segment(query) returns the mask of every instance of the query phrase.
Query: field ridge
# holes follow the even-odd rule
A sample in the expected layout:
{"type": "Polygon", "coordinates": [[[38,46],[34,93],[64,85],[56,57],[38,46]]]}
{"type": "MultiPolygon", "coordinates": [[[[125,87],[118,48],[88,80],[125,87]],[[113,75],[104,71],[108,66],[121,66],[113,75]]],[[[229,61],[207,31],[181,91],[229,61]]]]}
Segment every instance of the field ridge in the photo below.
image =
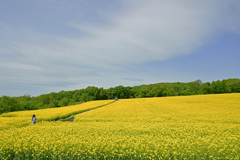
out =
{"type": "Polygon", "coordinates": [[[65,122],[66,121],[73,122],[74,121],[74,117],[77,115],[87,112],[98,109],[99,108],[104,107],[111,104],[115,102],[116,101],[112,101],[112,102],[102,105],[92,108],[87,109],[75,114],[72,114],[68,116],[61,118],[63,119],[58,119],[54,121],[61,121],[65,122]]]}

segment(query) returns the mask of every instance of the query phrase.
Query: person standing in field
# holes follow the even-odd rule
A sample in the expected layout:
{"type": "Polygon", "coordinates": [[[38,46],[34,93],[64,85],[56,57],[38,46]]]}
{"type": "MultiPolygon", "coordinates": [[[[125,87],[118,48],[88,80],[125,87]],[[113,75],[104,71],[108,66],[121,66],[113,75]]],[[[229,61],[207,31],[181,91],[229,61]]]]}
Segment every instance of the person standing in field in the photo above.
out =
{"type": "Polygon", "coordinates": [[[36,123],[37,118],[36,118],[35,114],[33,114],[32,121],[31,120],[32,125],[36,123]]]}

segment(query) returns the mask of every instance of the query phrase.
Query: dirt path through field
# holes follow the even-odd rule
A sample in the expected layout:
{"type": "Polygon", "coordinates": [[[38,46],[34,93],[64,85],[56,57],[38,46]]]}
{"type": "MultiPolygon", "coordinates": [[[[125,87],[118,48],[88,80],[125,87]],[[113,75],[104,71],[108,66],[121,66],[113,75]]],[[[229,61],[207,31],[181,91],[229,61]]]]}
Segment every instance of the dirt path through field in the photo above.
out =
{"type": "Polygon", "coordinates": [[[73,114],[65,118],[58,120],[56,121],[70,122],[74,122],[74,119],[75,115],[81,114],[87,112],[94,110],[99,108],[104,107],[111,104],[115,102],[114,100],[113,102],[111,102],[107,104],[94,108],[92,108],[90,109],[77,114],[73,114]]]}

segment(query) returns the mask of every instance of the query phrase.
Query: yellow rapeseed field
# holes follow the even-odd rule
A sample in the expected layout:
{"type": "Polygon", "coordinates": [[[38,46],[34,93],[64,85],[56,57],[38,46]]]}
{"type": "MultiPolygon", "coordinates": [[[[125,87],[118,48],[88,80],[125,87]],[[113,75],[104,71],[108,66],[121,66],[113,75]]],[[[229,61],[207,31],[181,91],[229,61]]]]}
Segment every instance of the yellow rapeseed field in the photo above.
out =
{"type": "Polygon", "coordinates": [[[50,121],[59,119],[64,118],[70,115],[79,113],[105,105],[109,103],[113,102],[113,100],[107,100],[103,101],[99,100],[100,101],[96,101],[86,102],[78,105],[66,106],[68,107],[53,108],[37,110],[23,111],[13,112],[1,114],[0,117],[1,124],[0,125],[0,129],[8,129],[12,127],[19,127],[29,125],[31,124],[31,118],[34,113],[37,117],[37,121],[50,121]]]}
{"type": "MultiPolygon", "coordinates": [[[[43,113],[42,122],[32,126],[28,125],[17,127],[17,118],[21,118],[20,114],[27,114],[29,111],[4,114],[0,116],[1,125],[7,123],[6,117],[10,121],[6,127],[0,130],[0,159],[236,159],[240,159],[240,94],[220,94],[216,95],[208,95],[154,98],[128,99],[123,99],[113,103],[107,104],[112,101],[102,101],[106,106],[76,115],[73,122],[51,122],[44,121],[56,116],[53,109],[48,112],[43,113]]],[[[31,111],[30,118],[33,112],[38,116],[37,111],[31,111]]],[[[61,108],[59,108],[59,114],[64,114],[60,112],[61,108]]],[[[75,113],[69,110],[68,113],[75,113]]]]}

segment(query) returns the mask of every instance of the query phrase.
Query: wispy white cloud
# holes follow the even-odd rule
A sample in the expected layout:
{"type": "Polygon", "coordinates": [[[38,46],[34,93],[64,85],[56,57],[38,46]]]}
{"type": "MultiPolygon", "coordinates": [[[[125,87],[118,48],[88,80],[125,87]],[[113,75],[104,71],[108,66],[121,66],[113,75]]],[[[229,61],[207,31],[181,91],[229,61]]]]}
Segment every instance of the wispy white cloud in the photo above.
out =
{"type": "Polygon", "coordinates": [[[10,62],[6,62],[8,63],[2,63],[1,62],[0,67],[4,67],[6,69],[22,70],[37,71],[41,71],[41,68],[37,66],[33,65],[24,64],[20,63],[10,62]]]}
{"type": "Polygon", "coordinates": [[[229,27],[221,23],[229,18],[221,12],[222,6],[216,3],[216,1],[203,1],[199,2],[183,1],[130,1],[126,2],[126,6],[130,5],[131,7],[118,15],[111,17],[111,24],[106,26],[86,26],[74,24],[74,26],[89,36],[83,38],[65,39],[65,43],[67,43],[73,48],[77,49],[79,54],[106,62],[113,61],[116,63],[126,64],[133,63],[140,63],[153,60],[163,60],[185,54],[189,54],[192,51],[203,45],[208,41],[212,39],[222,28],[229,29],[229,27]]]}
{"type": "MultiPolygon", "coordinates": [[[[64,32],[58,35],[57,33],[51,34],[51,30],[46,31],[37,29],[35,30],[34,25],[27,26],[21,25],[21,27],[12,25],[5,22],[0,22],[0,35],[5,38],[0,38],[0,57],[1,67],[0,72],[4,75],[9,75],[8,70],[14,74],[21,69],[23,74],[16,77],[16,81],[24,83],[31,82],[38,84],[52,85],[55,83],[54,89],[77,89],[73,87],[85,87],[88,85],[93,85],[106,87],[121,84],[138,84],[148,82],[158,77],[149,75],[147,77],[135,66],[152,61],[162,61],[191,53],[208,42],[214,39],[221,31],[226,30],[240,33],[240,21],[238,20],[240,13],[240,3],[236,0],[232,0],[221,2],[214,0],[193,1],[189,0],[177,1],[178,0],[168,1],[151,0],[149,1],[139,0],[121,1],[121,7],[115,10],[106,7],[100,4],[96,5],[84,3],[79,9],[76,5],[67,5],[64,11],[66,14],[61,23],[57,23],[43,24],[49,21],[39,21],[40,26],[48,26],[52,29],[64,24],[64,32]],[[77,34],[74,36],[64,35],[66,27],[72,35],[77,34]],[[66,85],[61,88],[61,83],[66,85]],[[33,74],[35,78],[29,76],[33,74]],[[93,10],[94,14],[90,15],[93,10]]],[[[49,3],[46,1],[42,1],[41,5],[48,3],[43,15],[47,17],[48,9],[58,5],[56,1],[49,3]]],[[[55,14],[56,21],[60,21],[62,14],[56,6],[55,10],[59,15],[55,14]]],[[[62,2],[60,8],[63,7],[65,2],[62,2]]]]}

